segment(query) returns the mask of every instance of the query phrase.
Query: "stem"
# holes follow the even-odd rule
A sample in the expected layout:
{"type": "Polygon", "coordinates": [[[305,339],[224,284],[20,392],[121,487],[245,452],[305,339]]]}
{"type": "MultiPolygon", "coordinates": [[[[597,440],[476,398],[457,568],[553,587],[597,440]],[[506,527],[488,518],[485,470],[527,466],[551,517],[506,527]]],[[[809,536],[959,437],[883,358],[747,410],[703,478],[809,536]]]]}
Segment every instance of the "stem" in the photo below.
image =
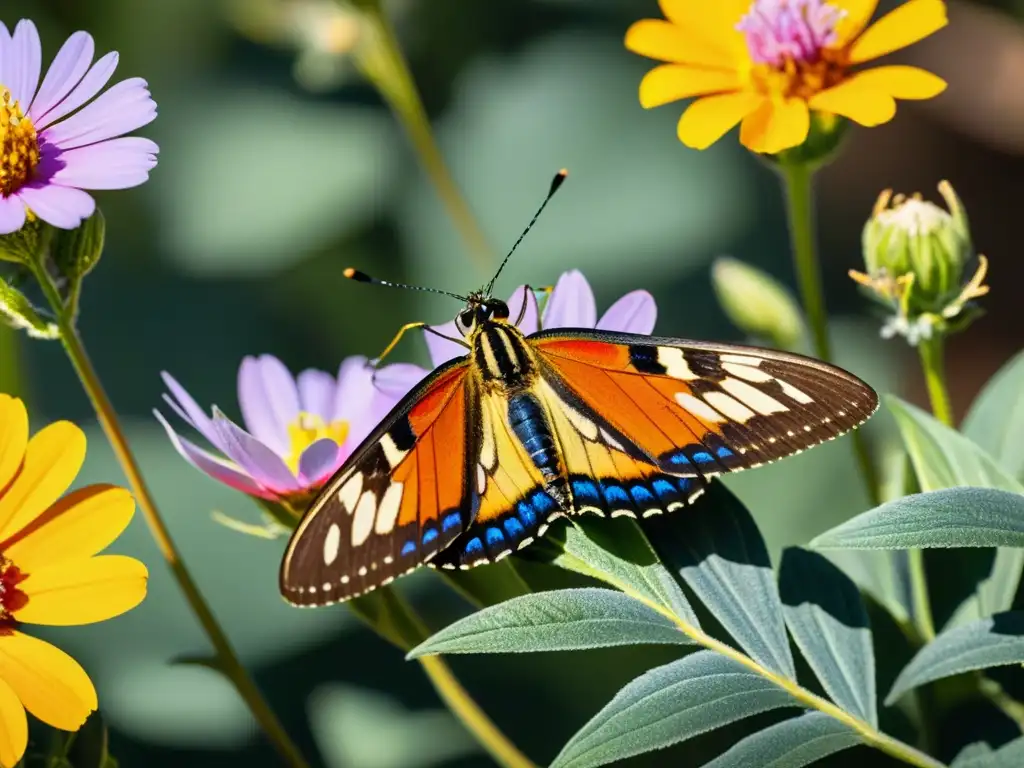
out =
{"type": "Polygon", "coordinates": [[[924,562],[924,554],[922,549],[907,549],[909,573],[911,582],[912,611],[922,640],[925,644],[934,639],[936,635],[924,562]]]}
{"type": "Polygon", "coordinates": [[[953,412],[949,395],[945,380],[943,338],[939,333],[928,339],[922,339],[918,345],[919,354],[933,413],[936,418],[944,424],[950,427],[954,426],[953,412]]]}
{"type": "Polygon", "coordinates": [[[238,658],[229,640],[190,574],[152,497],[114,409],[91,362],[81,339],[54,283],[42,265],[35,261],[33,271],[47,300],[55,313],[61,333],[61,342],[93,406],[99,421],[114,451],[157,545],[194,614],[213,646],[218,663],[217,667],[233,684],[264,732],[286,764],[295,768],[307,768],[308,764],[262,696],[238,658]]]}
{"type": "Polygon", "coordinates": [[[484,235],[452,176],[434,139],[429,120],[407,63],[402,53],[393,29],[379,2],[365,2],[365,39],[356,50],[355,59],[363,74],[378,90],[405,131],[421,162],[466,244],[471,255],[483,270],[490,268],[491,250],[484,235]]]}
{"type": "MultiPolygon", "coordinates": [[[[797,161],[781,162],[778,166],[782,177],[795,270],[802,304],[810,327],[815,355],[823,361],[831,362],[831,351],[827,325],[827,316],[819,264],[815,244],[812,186],[813,169],[807,164],[797,161]]],[[[879,478],[861,431],[854,431],[850,437],[871,506],[878,506],[881,502],[879,478]]]]}

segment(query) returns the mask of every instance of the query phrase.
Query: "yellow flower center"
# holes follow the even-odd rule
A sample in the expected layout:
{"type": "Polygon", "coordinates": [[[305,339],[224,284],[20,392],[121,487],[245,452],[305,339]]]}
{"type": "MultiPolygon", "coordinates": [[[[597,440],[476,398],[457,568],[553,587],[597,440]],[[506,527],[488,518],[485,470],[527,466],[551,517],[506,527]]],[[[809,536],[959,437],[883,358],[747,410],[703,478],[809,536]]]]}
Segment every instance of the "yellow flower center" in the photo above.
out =
{"type": "Polygon", "coordinates": [[[15,612],[21,609],[27,602],[27,595],[16,587],[26,576],[13,564],[11,560],[0,554],[0,624],[11,621],[15,612]]]}
{"type": "Polygon", "coordinates": [[[36,130],[30,118],[23,114],[19,101],[13,101],[10,90],[0,85],[0,195],[6,198],[29,181],[40,159],[40,150],[36,130]]]}
{"type": "Polygon", "coordinates": [[[755,64],[750,70],[750,79],[755,88],[765,95],[786,98],[798,98],[807,100],[816,94],[841,82],[845,75],[845,68],[839,59],[838,52],[822,51],[822,58],[813,62],[805,62],[787,58],[778,65],[764,64],[755,64]]]}
{"type": "Polygon", "coordinates": [[[320,416],[301,411],[296,421],[289,425],[288,430],[291,450],[289,456],[285,458],[285,462],[293,472],[297,472],[300,458],[302,454],[310,445],[323,438],[330,438],[340,446],[345,442],[349,429],[349,424],[345,421],[335,421],[327,424],[320,416]]]}

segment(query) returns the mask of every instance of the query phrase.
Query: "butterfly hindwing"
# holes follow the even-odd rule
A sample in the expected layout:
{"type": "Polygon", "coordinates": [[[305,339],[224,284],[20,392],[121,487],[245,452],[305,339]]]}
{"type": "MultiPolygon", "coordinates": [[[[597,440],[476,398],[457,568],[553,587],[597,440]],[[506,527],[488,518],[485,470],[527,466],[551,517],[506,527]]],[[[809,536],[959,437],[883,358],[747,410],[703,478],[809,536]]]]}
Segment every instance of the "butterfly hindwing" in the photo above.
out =
{"type": "Polygon", "coordinates": [[[532,335],[527,341],[549,370],[595,415],[625,435],[661,471],[674,475],[702,478],[759,465],[788,456],[847,432],[867,419],[878,406],[877,396],[868,385],[839,368],[795,354],[723,344],[711,344],[597,331],[559,329],[532,335]]]}
{"type": "Polygon", "coordinates": [[[474,435],[470,416],[475,409],[472,382],[465,360],[458,360],[438,370],[404,399],[317,495],[290,542],[282,564],[280,579],[281,592],[289,602],[299,605],[325,605],[356,596],[388,582],[427,561],[458,537],[475,514],[475,500],[463,457],[473,452],[474,435]]]}

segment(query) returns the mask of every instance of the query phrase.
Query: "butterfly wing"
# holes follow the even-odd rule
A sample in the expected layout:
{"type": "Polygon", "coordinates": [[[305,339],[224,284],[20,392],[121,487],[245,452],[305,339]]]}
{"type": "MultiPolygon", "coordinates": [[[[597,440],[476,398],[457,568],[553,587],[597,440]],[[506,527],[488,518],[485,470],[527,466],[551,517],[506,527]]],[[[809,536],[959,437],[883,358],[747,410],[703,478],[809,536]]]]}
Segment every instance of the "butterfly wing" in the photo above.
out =
{"type": "Polygon", "coordinates": [[[585,406],[586,417],[601,428],[619,431],[658,469],[671,475],[701,479],[778,460],[840,435],[863,423],[878,407],[878,396],[865,382],[839,368],[801,355],[738,345],[718,344],[597,331],[556,329],[532,335],[526,339],[543,363],[546,376],[585,406]]]}
{"type": "Polygon", "coordinates": [[[326,605],[353,597],[384,584],[427,561],[462,533],[475,514],[475,497],[466,468],[475,438],[472,430],[475,393],[465,357],[443,366],[405,397],[320,491],[289,542],[280,571],[280,592],[289,603],[304,606],[326,605]]]}

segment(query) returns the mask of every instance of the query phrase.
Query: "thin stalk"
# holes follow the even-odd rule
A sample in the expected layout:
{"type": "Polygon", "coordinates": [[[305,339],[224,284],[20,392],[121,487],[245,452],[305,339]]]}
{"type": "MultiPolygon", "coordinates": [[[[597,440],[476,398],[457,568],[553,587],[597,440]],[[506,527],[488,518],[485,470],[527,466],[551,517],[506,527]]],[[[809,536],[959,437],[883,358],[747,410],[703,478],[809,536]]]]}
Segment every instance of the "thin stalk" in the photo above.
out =
{"type": "MultiPolygon", "coordinates": [[[[810,327],[815,355],[823,361],[831,362],[832,358],[827,326],[827,315],[818,257],[816,253],[812,188],[813,170],[807,163],[786,162],[779,165],[785,197],[794,264],[802,304],[810,327]]],[[[862,433],[856,430],[850,437],[871,506],[876,506],[881,503],[879,478],[862,433]]]]}
{"type": "Polygon", "coordinates": [[[945,378],[943,338],[939,333],[928,339],[922,339],[918,345],[918,350],[933,413],[936,418],[947,426],[953,427],[954,423],[952,407],[945,378]]]}
{"type": "Polygon", "coordinates": [[[260,693],[237,656],[229,639],[221,627],[186,566],[155,503],[115,411],[107,395],[55,284],[41,264],[35,263],[33,271],[47,300],[55,313],[61,333],[61,342],[84,389],[131,488],[155,542],[193,613],[213,646],[219,669],[233,684],[258,723],[285,763],[293,768],[307,768],[308,764],[260,693]]]}
{"type": "Polygon", "coordinates": [[[364,21],[364,39],[356,49],[354,58],[362,73],[377,89],[406,133],[418,157],[466,244],[470,254],[483,271],[491,269],[491,250],[484,235],[452,176],[434,139],[430,123],[410,70],[396,38],[392,25],[377,1],[363,3],[364,21]]]}

